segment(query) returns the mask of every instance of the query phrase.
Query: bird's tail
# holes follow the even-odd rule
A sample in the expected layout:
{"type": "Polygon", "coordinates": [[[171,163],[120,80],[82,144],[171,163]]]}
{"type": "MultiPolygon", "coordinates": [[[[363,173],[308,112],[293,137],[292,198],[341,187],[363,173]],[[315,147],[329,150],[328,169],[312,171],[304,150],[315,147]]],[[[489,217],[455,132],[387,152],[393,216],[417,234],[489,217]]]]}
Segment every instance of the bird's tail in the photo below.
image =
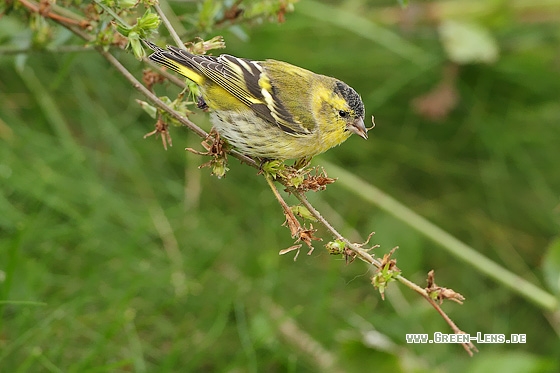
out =
{"type": "Polygon", "coordinates": [[[201,74],[197,65],[193,60],[194,55],[184,50],[171,46],[167,46],[167,49],[164,49],[147,40],[142,40],[146,45],[154,51],[149,57],[150,60],[168,68],[186,77],[200,86],[206,78],[201,74]]]}

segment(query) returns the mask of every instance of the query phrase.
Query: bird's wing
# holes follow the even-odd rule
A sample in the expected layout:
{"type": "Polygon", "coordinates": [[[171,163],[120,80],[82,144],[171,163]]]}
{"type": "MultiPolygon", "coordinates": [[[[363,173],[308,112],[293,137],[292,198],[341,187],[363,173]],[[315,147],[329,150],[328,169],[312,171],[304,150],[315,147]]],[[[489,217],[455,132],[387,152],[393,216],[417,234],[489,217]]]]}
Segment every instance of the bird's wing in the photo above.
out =
{"type": "Polygon", "coordinates": [[[183,50],[168,45],[168,51],[162,52],[164,56],[195,70],[226,90],[246,105],[264,120],[276,125],[287,133],[294,135],[304,135],[310,133],[287,109],[275,92],[277,88],[259,62],[223,54],[217,57],[197,55],[193,55],[183,50]]]}

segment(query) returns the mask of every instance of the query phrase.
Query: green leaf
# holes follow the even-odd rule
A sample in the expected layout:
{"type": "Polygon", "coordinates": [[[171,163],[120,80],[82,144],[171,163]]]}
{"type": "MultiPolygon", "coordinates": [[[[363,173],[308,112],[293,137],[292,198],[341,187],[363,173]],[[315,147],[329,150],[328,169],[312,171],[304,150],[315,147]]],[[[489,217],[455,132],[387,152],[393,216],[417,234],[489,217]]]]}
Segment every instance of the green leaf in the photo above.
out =
{"type": "Polygon", "coordinates": [[[141,106],[143,110],[147,113],[154,119],[156,118],[157,112],[157,108],[148,103],[148,102],[140,100],[136,100],[137,103],[141,106]]]}

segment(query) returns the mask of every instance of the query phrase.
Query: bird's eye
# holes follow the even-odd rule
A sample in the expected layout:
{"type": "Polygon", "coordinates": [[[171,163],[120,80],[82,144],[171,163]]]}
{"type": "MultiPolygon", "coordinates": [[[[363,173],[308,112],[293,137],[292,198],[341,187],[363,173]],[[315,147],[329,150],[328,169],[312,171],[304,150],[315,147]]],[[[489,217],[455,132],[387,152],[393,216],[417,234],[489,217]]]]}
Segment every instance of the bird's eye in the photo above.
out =
{"type": "Polygon", "coordinates": [[[341,118],[344,118],[348,116],[348,112],[342,110],[341,109],[338,113],[341,118]]]}

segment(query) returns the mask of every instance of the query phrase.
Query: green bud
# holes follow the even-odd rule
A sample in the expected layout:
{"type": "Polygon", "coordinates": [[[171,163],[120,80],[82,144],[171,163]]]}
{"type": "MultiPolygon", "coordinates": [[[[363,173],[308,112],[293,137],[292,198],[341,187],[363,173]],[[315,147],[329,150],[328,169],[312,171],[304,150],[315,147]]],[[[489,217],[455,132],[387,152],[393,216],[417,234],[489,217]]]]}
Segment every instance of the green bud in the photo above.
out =
{"type": "Polygon", "coordinates": [[[301,174],[296,175],[298,176],[294,176],[290,178],[291,185],[297,188],[302,184],[304,180],[304,176],[301,174]]]}
{"type": "Polygon", "coordinates": [[[143,47],[139,37],[138,33],[137,33],[133,31],[129,33],[128,38],[128,46],[130,46],[135,56],[138,60],[142,60],[145,56],[146,58],[146,53],[143,47]]]}
{"type": "Polygon", "coordinates": [[[204,42],[204,43],[206,50],[221,49],[225,48],[226,46],[224,41],[223,36],[216,36],[211,39],[204,42]]]}
{"type": "Polygon", "coordinates": [[[330,255],[339,255],[343,253],[344,251],[345,245],[346,247],[345,243],[339,240],[335,240],[335,241],[328,242],[325,246],[330,255]]]}
{"type": "Polygon", "coordinates": [[[136,100],[136,101],[146,113],[148,113],[151,117],[155,119],[157,114],[157,108],[144,101],[140,100],[136,100]]]}
{"type": "MultiPolygon", "coordinates": [[[[163,118],[165,122],[172,125],[177,127],[182,125],[176,118],[164,112],[163,113],[163,118]]],[[[161,101],[171,108],[174,109],[175,104],[173,103],[176,101],[172,101],[168,96],[161,96],[163,97],[159,97],[161,101]]]]}
{"type": "Polygon", "coordinates": [[[101,3],[110,8],[114,8],[116,5],[115,1],[111,0],[102,0],[101,3]]]}
{"type": "Polygon", "coordinates": [[[224,40],[222,36],[216,36],[211,39],[206,41],[202,40],[189,45],[190,50],[195,54],[203,54],[210,50],[217,49],[222,49],[226,47],[224,40]]]}
{"type": "Polygon", "coordinates": [[[156,13],[152,13],[148,8],[143,16],[137,19],[137,23],[135,27],[138,31],[143,37],[147,37],[153,31],[157,29],[160,23],[160,18],[156,13]]]}
{"type": "Polygon", "coordinates": [[[132,29],[120,24],[117,24],[116,27],[118,32],[123,35],[123,36],[128,37],[132,30],[132,29]]]}
{"type": "Polygon", "coordinates": [[[262,170],[267,173],[271,174],[275,176],[277,175],[285,169],[285,165],[284,165],[283,161],[277,160],[270,160],[272,161],[265,162],[262,166],[262,170]]]}
{"type": "Polygon", "coordinates": [[[163,96],[158,98],[164,103],[169,106],[172,106],[173,102],[168,96],[163,96]]]}
{"type": "Polygon", "coordinates": [[[216,159],[212,161],[212,174],[220,178],[224,177],[226,173],[229,169],[227,166],[227,162],[225,158],[216,158],[216,159]]]}
{"type": "Polygon", "coordinates": [[[383,299],[384,299],[385,290],[390,282],[395,281],[395,278],[399,276],[401,273],[396,267],[390,268],[392,267],[390,262],[389,262],[382,267],[384,268],[379,269],[376,274],[372,278],[372,283],[374,287],[378,289],[383,299]]]}
{"type": "Polygon", "coordinates": [[[118,4],[120,8],[124,9],[128,9],[134,7],[138,2],[135,0],[118,0],[118,4]]]}
{"type": "Polygon", "coordinates": [[[113,38],[114,33],[113,29],[109,28],[106,28],[97,33],[96,37],[95,44],[101,46],[109,46],[113,42],[114,36],[113,38]]]}
{"type": "Polygon", "coordinates": [[[305,206],[291,206],[290,208],[294,214],[299,216],[305,219],[313,221],[317,221],[317,220],[309,211],[305,206]]]}
{"type": "Polygon", "coordinates": [[[44,17],[37,13],[32,13],[30,21],[30,27],[34,32],[32,41],[35,46],[43,47],[49,42],[52,37],[52,30],[49,24],[44,17]]]}

